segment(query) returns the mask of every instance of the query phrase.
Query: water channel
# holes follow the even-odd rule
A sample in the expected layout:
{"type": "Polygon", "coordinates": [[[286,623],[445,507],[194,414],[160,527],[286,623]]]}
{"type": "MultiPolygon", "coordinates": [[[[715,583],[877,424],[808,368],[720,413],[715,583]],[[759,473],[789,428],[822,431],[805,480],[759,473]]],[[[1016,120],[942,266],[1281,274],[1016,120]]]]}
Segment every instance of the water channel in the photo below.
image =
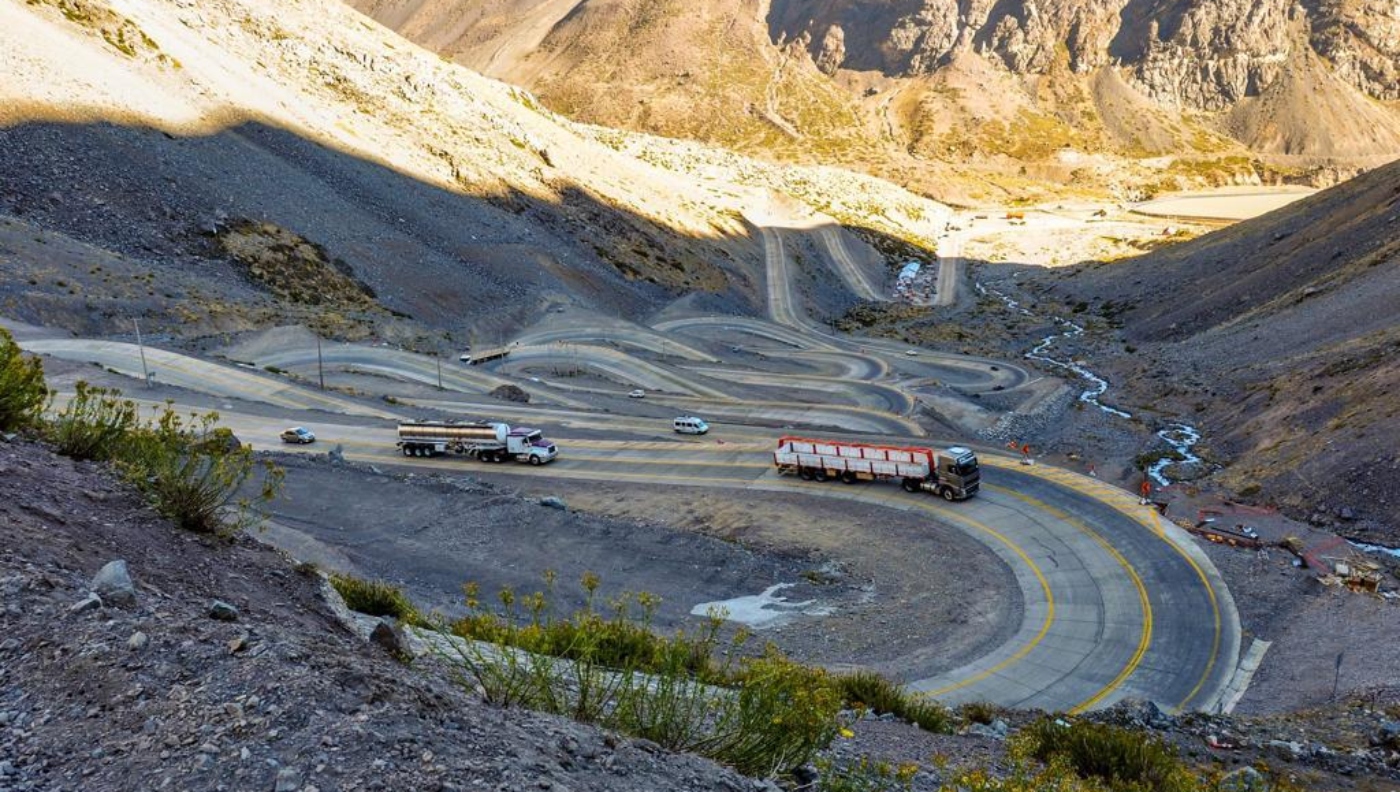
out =
{"type": "MultiPolygon", "coordinates": [[[[1061,360],[1047,353],[1058,340],[1082,335],[1085,328],[1073,322],[1059,317],[1050,318],[1062,330],[1047,336],[1023,356],[1071,372],[1088,383],[1088,387],[1079,394],[1078,399],[1116,417],[1127,419],[1132,417],[1131,413],[1104,403],[1102,398],[1109,388],[1109,382],[1074,359],[1061,360]]],[[[1158,460],[1147,468],[1146,474],[1161,487],[1172,483],[1165,470],[1174,463],[1193,464],[1202,461],[1191,450],[1200,441],[1201,435],[1195,427],[1181,422],[1174,422],[1156,433],[1176,454],[1158,460]]],[[[1001,291],[988,288],[976,281],[975,288],[980,294],[993,296],[1002,301],[1008,308],[1028,317],[1041,318],[1001,291]]]]}

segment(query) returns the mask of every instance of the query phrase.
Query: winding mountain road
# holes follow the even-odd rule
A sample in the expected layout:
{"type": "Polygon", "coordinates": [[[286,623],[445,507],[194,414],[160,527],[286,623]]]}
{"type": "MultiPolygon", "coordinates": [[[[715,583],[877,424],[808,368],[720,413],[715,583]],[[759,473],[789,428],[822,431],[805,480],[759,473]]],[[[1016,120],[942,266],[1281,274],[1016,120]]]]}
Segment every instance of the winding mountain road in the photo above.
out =
{"type": "MultiPolygon", "coordinates": [[[[1073,711],[1101,707],[1131,695],[1179,708],[1212,709],[1233,673],[1241,639],[1238,617],[1224,583],[1192,539],[1127,493],[1099,481],[1050,467],[1027,467],[983,450],[984,486],[977,498],[953,505],[886,485],[819,483],[778,476],[771,460],[774,432],[752,424],[828,428],[832,435],[902,442],[924,430],[905,415],[915,404],[909,385],[931,375],[967,390],[1022,387],[1030,376],[1016,365],[922,351],[911,358],[897,342],[839,338],[810,323],[792,297],[787,255],[780,232],[764,228],[770,321],[735,317],[672,319],[649,328],[585,327],[535,337],[494,370],[443,365],[440,397],[394,394],[393,382],[437,384],[439,360],[390,348],[337,345],[322,352],[322,361],[344,370],[371,372],[403,406],[385,410],[374,401],[318,391],[251,367],[213,362],[149,347],[144,351],[160,382],[198,393],[262,403],[286,412],[271,418],[238,408],[221,409],[225,423],[254,448],[288,450],[277,437],[289,420],[311,426],[322,443],[340,445],[349,459],[433,470],[472,470],[473,474],[616,482],[647,486],[778,492],[867,504],[873,518],[850,528],[865,542],[881,542],[879,510],[897,508],[955,527],[982,542],[1015,576],[1024,608],[1012,636],[988,652],[908,683],[945,702],[988,701],[999,705],[1073,711]],[[444,458],[405,458],[396,452],[393,422],[413,407],[523,422],[543,428],[561,447],[561,456],[544,469],[444,458]],[[504,371],[575,364],[607,376],[669,391],[647,395],[644,405],[699,412],[717,422],[708,438],[659,438],[661,420],[598,412],[598,399],[617,396],[589,388],[538,382],[543,405],[506,404],[482,395],[499,384],[518,381],[504,371]],[[642,359],[598,340],[665,355],[657,336],[679,332],[698,339],[736,332],[777,345],[772,353],[809,371],[783,374],[731,363],[693,343],[676,349],[676,365],[642,359]],[[816,403],[803,403],[796,394],[816,393],[816,403]]],[[[139,350],[131,344],[78,339],[20,341],[30,351],[87,361],[139,378],[139,350]]],[[[314,344],[269,351],[255,363],[305,373],[317,364],[314,344]]]]}

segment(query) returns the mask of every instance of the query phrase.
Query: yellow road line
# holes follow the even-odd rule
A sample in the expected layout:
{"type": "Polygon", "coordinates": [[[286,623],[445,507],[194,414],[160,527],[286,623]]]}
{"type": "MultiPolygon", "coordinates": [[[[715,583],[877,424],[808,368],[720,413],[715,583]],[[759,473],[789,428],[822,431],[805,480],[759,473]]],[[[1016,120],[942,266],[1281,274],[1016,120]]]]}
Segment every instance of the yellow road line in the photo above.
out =
{"type": "MultiPolygon", "coordinates": [[[[1022,548],[1005,535],[983,522],[931,504],[909,501],[911,507],[937,516],[943,520],[967,526],[995,539],[1017,556],[1037,580],[1046,603],[1046,614],[1036,634],[1012,654],[995,665],[923,695],[934,697],[967,687],[1000,672],[1024,659],[1045,639],[1055,621],[1055,601],[1053,592],[1043,572],[1022,548]]],[[[1120,552],[1082,521],[1040,500],[1000,487],[988,485],[988,489],[1008,495],[1072,525],[1095,541],[1125,570],[1137,591],[1143,617],[1138,645],[1128,663],[1108,685],[1069,711],[1080,712],[1093,706],[1122,685],[1140,664],[1150,644],[1152,632],[1152,611],[1145,587],[1136,571],[1120,552]]],[[[739,447],[719,448],[684,442],[599,440],[595,441],[574,441],[572,445],[599,449],[674,450],[682,452],[727,453],[749,450],[739,447]]],[[[748,489],[754,480],[689,475],[682,477],[658,473],[611,471],[606,474],[608,479],[637,482],[705,484],[733,489],[748,489]]],[[[667,459],[661,464],[708,467],[720,465],[750,469],[769,468],[769,462],[744,462],[728,460],[667,459]]],[[[564,458],[623,464],[648,464],[645,459],[585,454],[567,454],[564,458]]],[[[342,443],[347,447],[374,449],[378,454],[350,453],[349,457],[380,461],[386,454],[385,446],[375,443],[342,443]]],[[[1095,496],[1069,477],[1050,469],[1039,477],[1053,479],[1087,495],[1095,496]]],[[[597,479],[595,472],[555,468],[555,475],[562,478],[597,479]]],[[[433,464],[431,458],[405,458],[414,464],[435,467],[449,466],[433,464]]],[[[814,490],[824,488],[823,484],[809,483],[791,486],[796,490],[814,490]]],[[[1205,584],[1214,604],[1214,594],[1200,569],[1188,558],[1205,584]]],[[[1209,665],[1207,672],[1188,696],[1187,701],[1197,693],[1209,674],[1209,665]]],[[[1219,618],[1217,613],[1217,648],[1219,639],[1219,618]]],[[[1138,515],[1129,513],[1136,520],[1142,521],[1138,515]]],[[[1212,664],[1217,649],[1212,649],[1212,664]]]]}
{"type": "Polygon", "coordinates": [[[1044,479],[1048,479],[1108,505],[1154,533],[1190,566],[1205,590],[1211,609],[1213,621],[1212,647],[1209,659],[1200,677],[1184,699],[1177,705],[1177,709],[1184,710],[1192,699],[1198,694],[1209,678],[1218,659],[1223,629],[1219,602],[1213,587],[1201,566],[1182,548],[1168,538],[1156,508],[1143,507],[1137,498],[1127,491],[1091,477],[1054,467],[1037,466],[1022,466],[1018,463],[992,457],[987,460],[993,466],[1011,468],[1020,467],[1023,471],[1044,479]]]}
{"type": "Polygon", "coordinates": [[[968,525],[993,537],[1017,555],[1032,572],[1040,586],[1046,603],[1046,614],[1038,632],[1012,655],[993,666],[971,675],[955,683],[924,693],[927,697],[935,697],[966,687],[996,674],[1022,660],[1041,643],[1050,630],[1055,618],[1055,602],[1053,593],[1043,573],[1025,551],[1000,532],[981,522],[966,516],[953,514],[945,510],[936,509],[927,504],[917,504],[921,509],[945,517],[951,516],[952,521],[968,525]]]}
{"type": "Polygon", "coordinates": [[[1151,642],[1153,621],[1152,609],[1146,589],[1135,569],[1116,548],[1082,520],[1038,499],[1001,487],[988,485],[988,488],[1021,500],[1032,507],[1058,518],[1074,526],[1101,546],[1120,566],[1127,573],[1137,592],[1143,617],[1138,646],[1129,661],[1110,683],[1092,696],[1069,710],[1072,713],[1079,713],[1093,706],[1119,687],[1138,667],[1151,642]]]}

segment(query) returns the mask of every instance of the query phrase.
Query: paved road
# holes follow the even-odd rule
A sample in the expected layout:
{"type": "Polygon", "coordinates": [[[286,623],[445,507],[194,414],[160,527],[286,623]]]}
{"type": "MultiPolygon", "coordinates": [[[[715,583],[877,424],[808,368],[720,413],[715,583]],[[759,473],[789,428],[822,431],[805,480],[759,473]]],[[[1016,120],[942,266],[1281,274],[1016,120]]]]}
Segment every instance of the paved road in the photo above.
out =
{"type": "MultiPolygon", "coordinates": [[[[301,387],[283,378],[254,369],[214,363],[146,345],[144,352],[147,370],[154,372],[157,382],[217,396],[246,399],[297,410],[319,410],[336,413],[401,418],[397,412],[372,406],[334,394],[301,387]]],[[[110,370],[141,380],[143,368],[140,349],[135,344],[89,339],[37,339],[20,342],[27,351],[80,362],[94,362],[110,370]]]]}
{"type": "MultiPolygon", "coordinates": [[[[969,502],[950,504],[884,484],[820,484],[776,475],[771,465],[770,442],[622,441],[571,438],[567,431],[550,433],[561,448],[561,457],[544,470],[448,458],[406,459],[395,455],[393,430],[314,424],[323,442],[340,443],[348,457],[368,462],[508,476],[527,476],[800,493],[817,498],[836,498],[920,513],[962,529],[987,544],[1014,572],[1024,597],[1024,620],[1012,638],[976,662],[910,685],[949,703],[986,700],[1000,705],[1074,711],[1105,706],[1125,697],[1142,697],[1182,709],[1208,706],[1228,681],[1240,643],[1234,606],[1212,566],[1186,536],[1125,493],[1088,478],[1050,468],[1022,468],[1009,460],[987,458],[984,492],[969,502]]],[[[233,415],[229,421],[239,437],[261,448],[277,448],[277,425],[263,419],[233,415]]],[[[855,530],[879,530],[877,518],[855,530]]]]}
{"type": "Polygon", "coordinates": [[[871,281],[865,268],[860,267],[852,258],[843,238],[841,229],[833,226],[823,226],[817,232],[817,236],[824,246],[838,273],[857,297],[871,302],[884,298],[881,292],[871,281]]]}
{"type": "MultiPolygon", "coordinates": [[[[705,442],[597,440],[599,428],[656,433],[655,422],[631,417],[581,415],[577,390],[550,388],[555,407],[508,406],[474,397],[509,379],[481,369],[454,367],[443,372],[444,397],[415,403],[472,416],[487,415],[544,426],[563,452],[546,471],[449,459],[408,459],[395,454],[393,427],[349,426],[302,416],[325,444],[342,444],[351,459],[454,470],[468,465],[491,475],[528,475],[660,485],[783,491],[919,512],[957,527],[986,544],[1013,571],[1021,590],[1025,615],[1012,638],[972,663],[910,684],[947,702],[984,700],[1008,706],[1074,710],[1103,706],[1131,694],[1179,707],[1208,707],[1229,680],[1239,648],[1239,625],[1229,595],[1212,567],[1191,542],[1122,492],[1053,468],[1022,468],[987,457],[984,492],[970,502],[950,504],[883,485],[843,486],[779,478],[770,464],[771,437],[757,443],[763,430],[718,428],[705,442]]],[[[739,331],[789,348],[792,358],[813,363],[814,374],[775,375],[718,364],[659,365],[598,344],[550,343],[517,347],[508,367],[578,363],[622,380],[673,392],[647,401],[740,423],[830,425],[851,431],[903,437],[923,431],[901,415],[914,405],[898,377],[938,376],[967,388],[1016,388],[1029,378],[1016,366],[923,352],[911,359],[901,343],[839,339],[810,324],[793,303],[787,258],[780,233],[765,229],[771,321],[723,317],[676,321],[619,333],[638,347],[655,350],[656,332],[739,331]],[[726,379],[749,388],[771,384],[789,394],[810,391],[853,401],[854,405],[800,404],[793,395],[776,402],[736,398],[721,382],[726,379]]],[[[202,392],[260,401],[297,411],[317,410],[399,417],[360,402],[296,386],[260,371],[211,363],[148,348],[147,357],[162,382],[202,392]]],[[[322,355],[329,364],[435,385],[438,361],[396,350],[336,345],[322,355]]],[[[35,340],[25,347],[136,374],[140,362],[132,345],[74,340],[35,340]]],[[[230,413],[225,419],[242,439],[262,448],[283,448],[276,438],[285,422],[230,413]]],[[[291,369],[315,365],[315,347],[276,350],[257,363],[291,369]]]]}
{"type": "Polygon", "coordinates": [[[788,262],[780,230],[768,227],[760,227],[763,240],[766,266],[766,284],[769,316],[778,324],[805,330],[805,318],[797,313],[791,293],[791,280],[786,271],[788,262]]]}
{"type": "MultiPolygon", "coordinates": [[[[1072,710],[1103,706],[1130,694],[1181,707],[1208,707],[1231,675],[1239,644],[1239,625],[1229,595],[1210,564],[1180,532],[1137,504],[1130,495],[1088,478],[1046,467],[1023,468],[994,457],[985,457],[985,491],[972,500],[955,505],[881,484],[845,486],[778,477],[770,464],[771,439],[755,441],[761,430],[736,431],[727,444],[723,428],[705,440],[627,441],[589,439],[602,424],[656,432],[651,422],[629,417],[588,417],[589,432],[577,434],[561,421],[579,417],[575,410],[485,405],[498,417],[545,426],[562,451],[561,458],[543,470],[446,458],[421,460],[397,456],[393,426],[366,427],[301,416],[320,438],[320,448],[339,443],[352,459],[446,469],[470,468],[477,474],[540,476],[659,485],[772,490],[859,501],[878,507],[918,511],[961,529],[985,543],[1017,576],[1024,603],[1024,618],[1013,638],[975,662],[911,684],[948,702],[987,700],[998,704],[1072,710]]],[[[267,402],[295,410],[344,406],[362,412],[362,406],[237,367],[216,365],[165,352],[153,356],[170,370],[188,377],[185,388],[267,402]]],[[[276,437],[286,422],[225,411],[225,421],[245,441],[264,449],[283,448],[276,437]]],[[[130,366],[130,345],[76,341],[25,342],[84,360],[83,352],[130,366]]],[[[752,412],[739,418],[752,421],[763,406],[735,405],[752,412]]]]}
{"type": "Polygon", "coordinates": [[[964,261],[962,257],[962,237],[960,233],[954,232],[943,239],[939,245],[938,254],[938,278],[936,286],[936,295],[932,305],[946,307],[956,303],[964,261]]]}

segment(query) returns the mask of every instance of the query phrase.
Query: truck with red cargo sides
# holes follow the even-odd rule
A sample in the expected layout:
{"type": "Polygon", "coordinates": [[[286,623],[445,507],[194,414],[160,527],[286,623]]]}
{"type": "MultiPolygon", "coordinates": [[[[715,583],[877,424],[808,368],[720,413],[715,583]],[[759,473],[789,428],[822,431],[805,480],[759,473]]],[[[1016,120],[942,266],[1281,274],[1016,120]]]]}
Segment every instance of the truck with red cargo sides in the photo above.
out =
{"type": "Polygon", "coordinates": [[[861,481],[898,479],[907,492],[930,492],[951,501],[963,500],[972,497],[980,488],[980,467],[975,453],[963,446],[942,449],[884,445],[783,436],[779,441],[773,459],[780,474],[796,474],[805,480],[825,481],[838,479],[849,484],[861,481]]]}
{"type": "Polygon", "coordinates": [[[539,430],[520,427],[513,428],[504,423],[488,422],[413,421],[398,424],[398,446],[405,456],[434,456],[447,453],[473,456],[487,462],[521,461],[538,466],[555,459],[559,453],[554,443],[545,439],[539,430]]]}

